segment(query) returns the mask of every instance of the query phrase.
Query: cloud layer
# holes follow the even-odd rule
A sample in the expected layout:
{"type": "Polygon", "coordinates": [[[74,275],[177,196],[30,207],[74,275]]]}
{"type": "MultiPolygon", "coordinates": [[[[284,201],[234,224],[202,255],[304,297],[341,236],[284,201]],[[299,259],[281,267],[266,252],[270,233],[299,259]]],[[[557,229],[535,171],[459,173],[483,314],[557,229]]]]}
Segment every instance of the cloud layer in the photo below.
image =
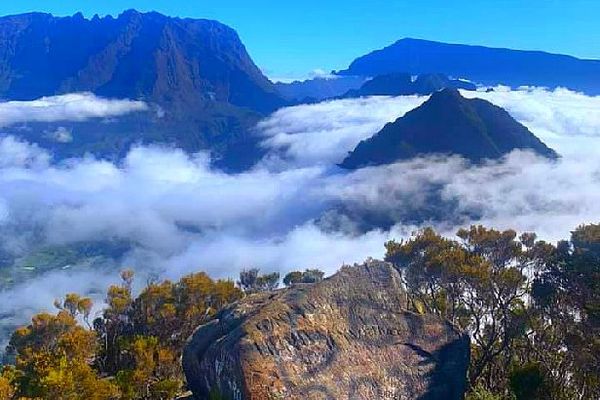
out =
{"type": "Polygon", "coordinates": [[[122,99],[109,99],[98,97],[91,93],[85,92],[45,97],[32,101],[12,101],[0,102],[0,128],[19,123],[31,122],[83,121],[94,118],[114,117],[138,111],[148,110],[148,106],[145,102],[122,99]]]}
{"type": "MultiPolygon", "coordinates": [[[[453,233],[459,225],[481,222],[502,228],[537,231],[543,238],[554,240],[567,237],[570,230],[580,223],[596,221],[600,213],[600,138],[599,123],[600,99],[562,90],[526,89],[515,91],[499,88],[492,92],[463,93],[469,96],[480,96],[502,106],[565,157],[555,163],[524,152],[515,151],[502,160],[475,167],[457,157],[431,157],[350,172],[334,167],[359,141],[377,132],[382,126],[422,103],[427,97],[379,97],[337,101],[281,109],[256,127],[269,154],[255,169],[235,176],[211,169],[206,154],[187,155],[178,150],[155,147],[136,147],[119,165],[87,157],[53,164],[50,155],[35,145],[10,137],[0,140],[0,249],[16,258],[41,245],[65,245],[82,241],[117,240],[131,245],[123,263],[144,272],[174,278],[202,268],[216,277],[234,277],[241,268],[252,266],[283,273],[293,268],[320,267],[331,273],[343,263],[361,262],[367,256],[382,257],[384,240],[408,236],[417,227],[430,223],[446,233],[453,233]],[[364,220],[390,221],[389,229],[365,229],[364,220]],[[423,221],[414,216],[421,214],[441,217],[423,221]]],[[[103,288],[113,276],[105,271],[64,271],[44,275],[44,279],[27,283],[2,294],[7,301],[0,302],[0,314],[28,306],[29,313],[70,288],[84,292],[103,288]]]]}
{"type": "Polygon", "coordinates": [[[408,111],[422,104],[428,98],[423,96],[409,96],[393,97],[380,96],[355,99],[339,100],[285,108],[276,112],[268,118],[259,123],[257,128],[260,134],[265,137],[263,145],[272,151],[264,161],[263,165],[284,168],[319,165],[331,165],[341,162],[345,156],[358,142],[373,135],[387,123],[396,119],[408,111]]]}

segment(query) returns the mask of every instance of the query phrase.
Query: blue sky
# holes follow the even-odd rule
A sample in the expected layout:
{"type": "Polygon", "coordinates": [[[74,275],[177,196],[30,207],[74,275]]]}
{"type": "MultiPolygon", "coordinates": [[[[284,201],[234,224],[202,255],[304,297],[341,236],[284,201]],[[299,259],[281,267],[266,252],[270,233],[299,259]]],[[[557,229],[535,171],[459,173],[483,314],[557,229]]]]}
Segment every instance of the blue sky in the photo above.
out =
{"type": "Polygon", "coordinates": [[[301,77],[316,69],[328,70],[344,68],[356,57],[405,37],[411,37],[451,42],[548,51],[569,54],[586,58],[600,58],[600,0],[411,0],[303,0],[299,1],[249,0],[156,0],[152,1],[132,0],[21,0],[0,2],[0,15],[34,11],[51,12],[58,15],[70,15],[81,10],[86,16],[111,14],[116,15],[128,7],[144,11],[155,10],[169,15],[217,19],[235,28],[239,33],[255,61],[271,78],[301,77]]]}

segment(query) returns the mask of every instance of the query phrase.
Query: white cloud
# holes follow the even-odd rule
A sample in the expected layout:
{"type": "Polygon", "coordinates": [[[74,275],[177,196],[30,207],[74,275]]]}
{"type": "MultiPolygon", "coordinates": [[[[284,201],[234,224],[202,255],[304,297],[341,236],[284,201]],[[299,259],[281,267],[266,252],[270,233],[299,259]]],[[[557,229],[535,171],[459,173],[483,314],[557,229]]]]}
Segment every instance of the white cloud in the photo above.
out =
{"type": "Polygon", "coordinates": [[[264,161],[265,165],[288,168],[292,166],[329,165],[340,163],[348,152],[360,141],[371,136],[382,128],[386,123],[394,120],[422,103],[428,98],[415,96],[389,97],[381,96],[346,100],[328,101],[311,105],[303,105],[281,109],[259,123],[258,130],[265,138],[263,146],[271,150],[271,154],[264,161]]]}
{"type": "Polygon", "coordinates": [[[268,71],[263,70],[262,72],[267,75],[272,82],[277,83],[283,83],[302,82],[307,80],[318,79],[327,79],[325,80],[338,79],[339,76],[320,68],[317,68],[310,71],[306,74],[299,75],[295,74],[290,74],[291,76],[284,77],[280,77],[274,76],[268,71]]]}
{"type": "Polygon", "coordinates": [[[31,101],[12,101],[0,102],[0,128],[18,123],[35,122],[82,121],[94,118],[114,117],[138,111],[148,110],[148,106],[145,102],[122,99],[109,99],[98,97],[91,93],[85,92],[45,97],[31,101]]]}
{"type": "Polygon", "coordinates": [[[484,99],[504,108],[516,119],[527,127],[551,147],[555,147],[560,149],[561,154],[579,155],[583,152],[588,153],[595,153],[596,138],[600,136],[600,96],[593,97],[565,89],[548,90],[543,88],[525,87],[518,90],[510,90],[504,86],[495,87],[493,92],[475,92],[461,91],[465,97],[476,97],[484,99]],[[571,141],[574,137],[578,138],[575,142],[571,141]],[[584,147],[583,142],[588,143],[584,147]]]}
{"type": "Polygon", "coordinates": [[[337,79],[339,76],[320,68],[317,68],[312,70],[309,74],[309,78],[313,79],[317,78],[318,79],[337,79]]]}
{"type": "Polygon", "coordinates": [[[354,210],[365,210],[372,214],[387,216],[395,220],[409,219],[411,215],[425,211],[429,214],[437,214],[438,220],[427,222],[450,234],[460,225],[464,226],[475,223],[501,228],[512,228],[522,231],[535,231],[544,239],[553,241],[568,238],[570,231],[581,223],[600,222],[600,160],[599,156],[575,157],[565,157],[558,161],[550,161],[528,152],[514,151],[501,160],[478,166],[473,166],[458,158],[418,159],[381,167],[367,168],[346,176],[327,190],[336,192],[342,202],[354,210]]]}
{"type": "MultiPolygon", "coordinates": [[[[426,101],[429,96],[404,96],[396,97],[376,96],[376,97],[330,101],[315,104],[284,108],[259,123],[258,130],[265,138],[262,145],[271,151],[263,163],[273,168],[288,168],[292,166],[329,165],[340,163],[344,158],[360,141],[373,135],[385,125],[426,101]]],[[[499,86],[493,92],[475,91],[461,91],[464,97],[484,99],[504,108],[516,119],[525,125],[550,146],[560,150],[561,154],[595,153],[596,138],[600,136],[600,96],[592,97],[564,89],[559,89],[552,91],[540,88],[525,88],[514,90],[499,86]]]]}
{"type": "MultiPolygon", "coordinates": [[[[423,102],[427,97],[373,98],[337,101],[282,109],[261,123],[260,128],[270,153],[265,161],[253,170],[233,176],[211,169],[205,154],[187,155],[180,151],[156,147],[134,147],[122,163],[116,164],[91,158],[75,159],[52,165],[50,156],[38,147],[8,137],[0,140],[0,246],[17,255],[38,244],[67,244],[82,240],[120,239],[134,245],[124,264],[143,270],[161,271],[162,276],[173,278],[194,270],[205,270],[218,277],[234,277],[241,268],[253,265],[271,271],[285,272],[293,268],[320,267],[331,273],[343,263],[359,262],[367,256],[382,257],[384,240],[407,235],[417,227],[413,223],[400,222],[389,231],[324,230],[319,227],[350,226],[365,214],[398,222],[422,212],[441,211],[443,219],[431,222],[444,232],[454,233],[457,221],[465,225],[475,220],[498,227],[537,231],[543,238],[554,240],[567,237],[570,230],[580,223],[595,221],[600,215],[600,139],[596,128],[598,99],[569,92],[526,89],[522,91],[465,94],[485,97],[505,107],[565,157],[555,163],[524,152],[514,152],[501,161],[475,167],[457,157],[435,157],[349,172],[334,167],[358,141],[377,132],[383,125],[423,102]],[[431,199],[441,200],[444,208],[431,199]]],[[[25,316],[44,301],[67,290],[103,289],[109,279],[105,270],[81,275],[60,271],[2,294],[6,301],[0,313],[20,305],[29,307],[25,316]],[[65,285],[71,278],[74,286],[65,285]]]]}
{"type": "Polygon", "coordinates": [[[5,138],[0,138],[0,168],[5,169],[13,167],[29,168],[36,169],[46,167],[49,165],[50,157],[48,153],[34,144],[32,145],[9,136],[5,138]]]}
{"type": "Polygon", "coordinates": [[[46,133],[46,137],[47,137],[59,143],[69,143],[73,141],[73,139],[72,130],[62,126],[61,126],[56,129],[56,130],[49,132],[46,133]]]}

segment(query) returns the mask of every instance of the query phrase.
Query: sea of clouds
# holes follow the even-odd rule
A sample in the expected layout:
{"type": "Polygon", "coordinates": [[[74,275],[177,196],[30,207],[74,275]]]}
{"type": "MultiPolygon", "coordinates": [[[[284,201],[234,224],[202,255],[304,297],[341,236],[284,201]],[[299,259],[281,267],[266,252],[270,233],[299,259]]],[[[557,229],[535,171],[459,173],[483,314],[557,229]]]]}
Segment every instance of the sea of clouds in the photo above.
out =
{"type": "MultiPolygon", "coordinates": [[[[180,150],[156,146],[136,147],[118,164],[87,157],[57,162],[43,149],[10,136],[0,138],[0,245],[5,252],[18,256],[42,245],[67,245],[83,241],[116,240],[133,244],[121,263],[137,270],[141,277],[151,274],[173,279],[189,272],[203,270],[215,277],[235,277],[241,268],[253,266],[283,273],[292,269],[317,267],[331,273],[344,263],[360,262],[367,257],[383,257],[385,240],[407,237],[417,228],[430,224],[451,236],[458,227],[480,222],[495,227],[537,232],[540,237],[553,241],[568,237],[570,230],[581,224],[600,221],[600,99],[562,89],[551,91],[538,88],[507,89],[499,86],[492,92],[462,92],[466,97],[481,97],[503,107],[563,157],[553,162],[518,150],[499,160],[475,167],[459,157],[429,157],[355,171],[343,171],[336,166],[358,142],[427,100],[425,96],[379,97],[333,101],[281,109],[260,123],[256,130],[269,154],[253,169],[239,174],[227,174],[212,168],[207,154],[186,154],[180,150]],[[395,223],[383,228],[366,228],[354,219],[366,214],[395,223]],[[411,217],[432,212],[444,217],[422,221],[411,217]],[[444,208],[433,210],[432,196],[442,201],[444,208]]],[[[113,270],[57,270],[1,293],[0,315],[20,309],[19,318],[26,318],[35,311],[51,308],[52,300],[70,291],[93,294],[118,278],[113,270]]],[[[0,103],[0,125],[33,121],[56,121],[119,115],[149,107],[139,102],[101,99],[88,94],[76,94],[30,102],[0,103]],[[78,109],[66,99],[85,96],[78,109]]]]}

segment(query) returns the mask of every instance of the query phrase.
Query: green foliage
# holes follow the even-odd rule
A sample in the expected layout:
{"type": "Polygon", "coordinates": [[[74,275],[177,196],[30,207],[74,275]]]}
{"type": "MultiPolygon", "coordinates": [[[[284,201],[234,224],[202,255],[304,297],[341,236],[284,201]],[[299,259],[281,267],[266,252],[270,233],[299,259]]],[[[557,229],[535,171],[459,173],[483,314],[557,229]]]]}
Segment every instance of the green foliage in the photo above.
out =
{"type": "Polygon", "coordinates": [[[59,310],[56,315],[45,313],[34,316],[31,325],[18,329],[12,336],[8,350],[15,356],[16,366],[4,368],[0,377],[0,400],[18,399],[97,400],[170,400],[182,391],[184,381],[180,363],[181,352],[185,341],[197,326],[208,321],[217,311],[242,297],[242,293],[232,281],[222,280],[215,281],[203,273],[189,275],[174,283],[169,281],[149,284],[135,299],[132,295],[133,271],[127,269],[121,273],[122,284],[108,287],[104,313],[91,324],[88,320],[93,305],[90,299],[73,293],[67,294],[63,300],[56,300],[55,305],[59,310]],[[87,326],[78,324],[79,317],[87,326]]]}
{"type": "Polygon", "coordinates": [[[16,393],[15,380],[15,370],[10,366],[4,366],[0,371],[0,400],[10,400],[14,397],[16,393]]]}
{"type": "Polygon", "coordinates": [[[100,378],[87,361],[94,356],[96,340],[95,333],[78,325],[73,315],[65,310],[61,310],[55,315],[45,313],[34,316],[31,325],[18,329],[11,338],[9,349],[16,354],[15,376],[16,396],[28,398],[59,399],[77,399],[106,400],[118,398],[118,391],[110,381],[100,378]]]}
{"type": "Polygon", "coordinates": [[[541,366],[554,366],[545,374],[554,377],[549,383],[554,391],[565,392],[561,399],[575,398],[583,393],[585,398],[600,398],[600,225],[592,224],[578,227],[572,234],[571,241],[559,243],[552,258],[539,267],[532,286],[532,313],[535,325],[535,330],[542,339],[536,343],[536,354],[541,366]]]}
{"type": "Polygon", "coordinates": [[[302,283],[316,283],[322,281],[324,276],[324,272],[318,269],[307,269],[303,272],[299,271],[293,271],[289,273],[284,277],[283,282],[286,286],[291,286],[295,284],[302,283]]]}
{"type": "Polygon", "coordinates": [[[242,292],[229,280],[214,281],[204,273],[191,274],[183,277],[177,282],[166,281],[148,284],[134,300],[131,296],[132,273],[126,270],[122,275],[123,284],[108,289],[107,304],[103,317],[96,320],[94,325],[99,333],[101,346],[97,363],[98,369],[105,374],[115,375],[124,399],[169,399],[182,389],[183,383],[183,376],[179,360],[185,342],[197,326],[210,320],[212,316],[224,307],[241,298],[242,292]]]}
{"type": "Polygon", "coordinates": [[[261,275],[259,268],[253,268],[249,269],[245,269],[240,272],[238,284],[243,291],[247,293],[251,293],[269,291],[276,289],[279,283],[280,274],[276,272],[269,274],[265,274],[261,275]]]}
{"type": "Polygon", "coordinates": [[[284,285],[289,286],[302,282],[303,274],[301,271],[292,271],[285,275],[285,276],[283,280],[284,285]]]}
{"type": "MultiPolygon", "coordinates": [[[[471,355],[468,400],[531,399],[563,400],[600,398],[600,224],[577,227],[569,240],[552,245],[538,240],[534,234],[517,235],[513,230],[499,231],[478,226],[460,230],[456,240],[443,237],[431,229],[423,229],[407,240],[386,242],[386,260],[393,263],[401,273],[407,291],[406,307],[418,313],[433,313],[449,320],[471,335],[471,355]]],[[[0,374],[0,400],[30,399],[153,400],[173,399],[184,387],[180,358],[186,340],[197,326],[207,322],[218,312],[247,293],[272,290],[278,286],[279,273],[261,275],[258,269],[242,270],[237,288],[232,280],[214,280],[204,273],[191,274],[176,281],[150,282],[135,298],[132,293],[133,271],[121,272],[121,284],[108,287],[105,308],[101,316],[90,323],[89,318],[93,305],[91,299],[72,293],[55,302],[57,314],[42,313],[33,317],[30,325],[17,329],[12,336],[8,349],[16,365],[4,367],[0,374]]],[[[288,273],[283,280],[287,286],[320,281],[324,275],[319,269],[307,269],[288,273]]],[[[220,395],[213,391],[210,398],[221,399],[220,395]]]]}
{"type": "Polygon", "coordinates": [[[209,396],[208,400],[230,400],[230,399],[221,394],[219,390],[216,388],[212,388],[209,394],[209,396]]]}
{"type": "Polygon", "coordinates": [[[516,400],[542,400],[550,398],[551,394],[548,389],[545,377],[541,367],[536,364],[526,364],[528,365],[521,366],[512,371],[510,375],[510,387],[516,398],[516,400]]]}
{"type": "Polygon", "coordinates": [[[471,390],[466,396],[465,400],[509,400],[501,396],[493,393],[481,385],[478,385],[471,389],[471,390]]]}
{"type": "Polygon", "coordinates": [[[156,400],[171,399],[180,391],[182,383],[177,366],[178,359],[171,350],[161,345],[156,337],[136,336],[124,346],[124,351],[128,352],[133,362],[131,369],[123,369],[117,372],[116,379],[121,391],[121,398],[125,400],[142,399],[156,400]]]}
{"type": "Polygon", "coordinates": [[[600,225],[588,225],[577,228],[569,241],[559,242],[556,246],[537,240],[535,234],[527,233],[518,237],[513,230],[499,231],[479,226],[462,229],[457,233],[458,240],[446,239],[431,229],[423,229],[406,241],[386,243],[386,260],[393,263],[401,272],[408,292],[407,306],[420,313],[433,313],[447,318],[470,333],[472,345],[469,379],[471,390],[468,399],[488,399],[501,398],[566,400],[574,398],[591,399],[600,398],[600,300],[600,225]]]}

